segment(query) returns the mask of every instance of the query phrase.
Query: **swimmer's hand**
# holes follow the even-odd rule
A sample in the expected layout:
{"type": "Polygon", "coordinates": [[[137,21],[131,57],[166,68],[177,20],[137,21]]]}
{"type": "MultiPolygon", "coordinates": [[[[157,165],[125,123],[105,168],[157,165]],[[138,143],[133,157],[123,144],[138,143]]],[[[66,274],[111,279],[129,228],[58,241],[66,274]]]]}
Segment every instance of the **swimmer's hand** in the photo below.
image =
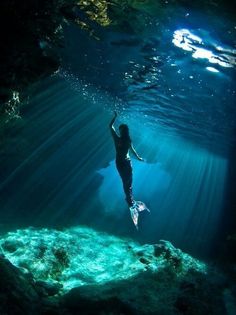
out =
{"type": "Polygon", "coordinates": [[[138,160],[144,162],[146,161],[142,158],[140,157],[139,157],[138,156],[138,160]]]}
{"type": "Polygon", "coordinates": [[[114,111],[114,116],[111,121],[109,125],[110,128],[112,132],[115,132],[115,129],[113,125],[117,117],[117,113],[118,112],[114,111]]]}

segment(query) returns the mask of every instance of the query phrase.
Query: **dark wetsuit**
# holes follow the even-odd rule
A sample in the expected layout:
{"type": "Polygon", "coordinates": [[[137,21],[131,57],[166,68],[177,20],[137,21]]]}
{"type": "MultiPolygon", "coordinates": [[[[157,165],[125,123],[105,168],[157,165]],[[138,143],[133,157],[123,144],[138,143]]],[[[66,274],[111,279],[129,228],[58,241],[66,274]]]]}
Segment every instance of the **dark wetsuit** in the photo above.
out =
{"type": "Polygon", "coordinates": [[[134,201],[133,199],[132,192],[132,168],[131,161],[129,155],[129,151],[131,144],[131,142],[124,139],[118,136],[114,130],[112,130],[112,135],[114,140],[116,151],[116,166],[119,173],[121,177],[123,184],[123,188],[126,196],[126,200],[129,206],[132,206],[134,201]]]}

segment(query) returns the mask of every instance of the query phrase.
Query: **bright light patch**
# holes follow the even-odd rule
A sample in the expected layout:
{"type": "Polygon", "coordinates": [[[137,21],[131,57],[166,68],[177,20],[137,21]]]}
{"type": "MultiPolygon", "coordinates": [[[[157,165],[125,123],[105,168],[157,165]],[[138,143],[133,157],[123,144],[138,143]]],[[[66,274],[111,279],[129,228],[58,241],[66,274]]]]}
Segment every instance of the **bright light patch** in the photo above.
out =
{"type": "Polygon", "coordinates": [[[172,43],[173,41],[174,45],[188,51],[193,51],[193,48],[192,43],[196,43],[201,44],[201,42],[202,42],[200,37],[196,36],[186,29],[182,29],[180,30],[176,30],[174,33],[172,43]]]}
{"type": "Polygon", "coordinates": [[[195,58],[205,58],[209,60],[210,62],[210,59],[214,57],[211,51],[204,49],[201,48],[197,49],[194,53],[193,51],[192,57],[195,58]]]}
{"type": "Polygon", "coordinates": [[[207,70],[213,72],[218,73],[216,72],[220,72],[215,68],[211,67],[206,67],[207,70]]]}
{"type": "Polygon", "coordinates": [[[211,44],[213,46],[212,48],[216,53],[204,48],[205,43],[203,41],[200,37],[195,35],[186,29],[175,30],[172,41],[174,45],[187,51],[192,52],[192,58],[208,59],[209,62],[217,64],[223,67],[234,67],[236,64],[235,49],[225,49],[220,46],[218,46],[211,44]]]}

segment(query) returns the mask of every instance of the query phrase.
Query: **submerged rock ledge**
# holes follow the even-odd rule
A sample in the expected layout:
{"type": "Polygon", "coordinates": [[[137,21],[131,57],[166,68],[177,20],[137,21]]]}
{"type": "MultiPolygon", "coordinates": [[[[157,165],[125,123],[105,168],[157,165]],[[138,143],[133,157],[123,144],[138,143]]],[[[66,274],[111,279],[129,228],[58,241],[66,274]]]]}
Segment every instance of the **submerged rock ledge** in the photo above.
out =
{"type": "Polygon", "coordinates": [[[162,241],[154,245],[141,245],[131,240],[120,238],[83,227],[75,227],[61,231],[49,229],[36,229],[32,228],[10,232],[2,237],[0,241],[2,254],[0,258],[0,314],[135,314],[152,315],[203,314],[228,314],[226,300],[228,296],[233,295],[229,281],[225,275],[176,248],[169,241],[162,241]]]}

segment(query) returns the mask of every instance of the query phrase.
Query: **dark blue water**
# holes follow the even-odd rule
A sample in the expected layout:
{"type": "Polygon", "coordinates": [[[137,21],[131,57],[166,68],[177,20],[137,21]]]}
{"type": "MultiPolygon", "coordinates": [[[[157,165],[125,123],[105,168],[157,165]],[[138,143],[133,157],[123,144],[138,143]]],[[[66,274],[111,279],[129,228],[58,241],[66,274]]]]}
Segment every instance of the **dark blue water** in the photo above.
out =
{"type": "Polygon", "coordinates": [[[232,153],[235,147],[235,135],[236,121],[235,98],[236,89],[234,80],[236,60],[235,42],[236,24],[223,16],[207,15],[202,12],[178,8],[167,11],[161,19],[149,17],[138,32],[122,32],[95,26],[99,40],[89,37],[87,33],[73,26],[65,26],[65,47],[61,50],[62,67],[54,77],[46,79],[32,87],[30,100],[22,105],[21,113],[22,119],[15,122],[14,128],[6,131],[6,139],[1,160],[2,168],[0,189],[1,205],[1,231],[27,226],[62,227],[82,224],[118,235],[128,236],[143,242],[155,243],[160,239],[170,240],[173,244],[198,256],[207,255],[215,248],[217,236],[224,228],[226,212],[225,205],[229,192],[229,169],[232,170],[232,153]],[[129,125],[133,143],[140,155],[146,159],[145,164],[133,159],[134,179],[134,195],[136,199],[144,201],[151,210],[151,214],[142,219],[142,228],[138,234],[132,224],[122,190],[121,182],[114,164],[115,153],[108,126],[114,110],[119,112],[117,124],[124,122],[129,125]]]}

